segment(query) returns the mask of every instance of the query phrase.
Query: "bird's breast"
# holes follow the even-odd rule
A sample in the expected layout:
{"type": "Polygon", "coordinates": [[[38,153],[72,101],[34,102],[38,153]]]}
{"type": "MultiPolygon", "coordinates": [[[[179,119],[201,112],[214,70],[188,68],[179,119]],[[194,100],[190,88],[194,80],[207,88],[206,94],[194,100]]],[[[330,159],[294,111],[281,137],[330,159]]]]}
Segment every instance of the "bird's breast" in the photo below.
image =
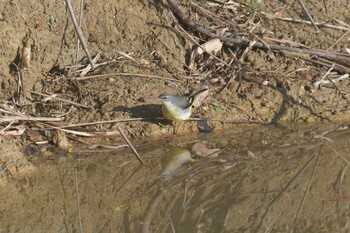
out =
{"type": "Polygon", "coordinates": [[[162,112],[164,116],[165,117],[171,120],[176,121],[181,121],[186,120],[190,117],[191,113],[191,107],[183,109],[178,107],[174,105],[171,105],[171,106],[163,104],[162,107],[162,112]]]}

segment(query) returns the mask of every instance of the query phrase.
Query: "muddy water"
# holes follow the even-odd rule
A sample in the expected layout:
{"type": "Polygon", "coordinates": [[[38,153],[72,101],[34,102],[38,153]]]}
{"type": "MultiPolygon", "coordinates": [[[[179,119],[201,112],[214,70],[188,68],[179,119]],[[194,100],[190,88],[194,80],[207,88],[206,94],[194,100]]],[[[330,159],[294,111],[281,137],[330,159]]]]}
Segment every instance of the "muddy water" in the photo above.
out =
{"type": "Polygon", "coordinates": [[[349,226],[350,182],[348,178],[349,152],[350,147],[349,138],[350,130],[344,127],[316,125],[318,126],[262,126],[235,128],[228,132],[215,133],[188,138],[178,136],[163,139],[161,146],[142,142],[137,145],[140,153],[147,163],[142,167],[129,151],[111,151],[97,150],[93,152],[82,149],[68,157],[56,157],[52,160],[34,160],[37,169],[25,178],[11,180],[0,192],[0,232],[194,232],[348,232],[349,226]],[[218,157],[211,158],[195,156],[191,150],[194,143],[199,141],[209,148],[221,149],[218,157]]]}

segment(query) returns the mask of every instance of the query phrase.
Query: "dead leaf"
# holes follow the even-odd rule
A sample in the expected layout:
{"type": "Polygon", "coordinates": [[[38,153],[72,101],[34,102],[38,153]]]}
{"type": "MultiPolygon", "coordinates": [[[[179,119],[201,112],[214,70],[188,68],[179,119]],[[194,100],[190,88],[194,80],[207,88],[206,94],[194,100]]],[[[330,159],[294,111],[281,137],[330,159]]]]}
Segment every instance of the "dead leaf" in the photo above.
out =
{"type": "Polygon", "coordinates": [[[350,54],[350,48],[345,48],[346,52],[350,54]]]}
{"type": "Polygon", "coordinates": [[[222,42],[218,39],[212,39],[198,47],[191,53],[195,56],[205,53],[203,52],[211,53],[216,52],[220,50],[221,50],[222,46],[222,42]]]}
{"type": "Polygon", "coordinates": [[[204,52],[211,53],[215,53],[222,49],[222,42],[218,39],[212,39],[203,44],[192,51],[189,61],[189,68],[191,71],[194,67],[194,62],[197,56],[203,54],[204,52]]]}
{"type": "Polygon", "coordinates": [[[23,69],[26,68],[30,68],[31,52],[31,48],[29,42],[25,42],[24,45],[24,46],[21,50],[20,59],[21,57],[20,62],[21,65],[19,66],[23,69]]]}
{"type": "Polygon", "coordinates": [[[31,141],[35,143],[36,144],[47,144],[48,142],[48,140],[46,136],[42,135],[39,131],[33,130],[28,130],[27,133],[31,141]]]}
{"type": "Polygon", "coordinates": [[[205,157],[214,158],[218,157],[220,149],[208,149],[203,143],[199,142],[198,142],[194,144],[192,148],[192,152],[201,157],[205,157]]]}

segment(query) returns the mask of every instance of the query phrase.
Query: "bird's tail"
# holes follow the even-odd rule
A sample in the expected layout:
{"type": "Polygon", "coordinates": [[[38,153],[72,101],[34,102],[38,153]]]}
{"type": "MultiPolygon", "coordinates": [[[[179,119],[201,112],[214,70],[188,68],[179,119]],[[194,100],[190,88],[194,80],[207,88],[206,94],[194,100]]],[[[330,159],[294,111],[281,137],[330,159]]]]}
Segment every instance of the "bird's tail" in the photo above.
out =
{"type": "Polygon", "coordinates": [[[204,89],[198,91],[190,95],[189,100],[189,107],[191,106],[198,107],[200,106],[202,102],[207,96],[209,92],[208,88],[204,88],[204,89]]]}

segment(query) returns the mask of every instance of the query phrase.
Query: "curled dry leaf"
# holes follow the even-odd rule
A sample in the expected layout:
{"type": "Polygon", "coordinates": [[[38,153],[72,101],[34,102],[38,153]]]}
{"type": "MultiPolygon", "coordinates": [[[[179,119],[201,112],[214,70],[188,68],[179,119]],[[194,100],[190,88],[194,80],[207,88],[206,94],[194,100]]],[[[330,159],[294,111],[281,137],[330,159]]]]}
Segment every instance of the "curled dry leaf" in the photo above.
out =
{"type": "Polygon", "coordinates": [[[210,40],[193,50],[191,54],[189,63],[189,67],[192,71],[192,69],[194,65],[194,61],[197,56],[203,54],[204,52],[211,53],[215,53],[222,49],[222,42],[218,39],[213,39],[211,40],[210,40]]]}
{"type": "Polygon", "coordinates": [[[350,48],[345,48],[346,52],[350,54],[350,48]]]}
{"type": "Polygon", "coordinates": [[[192,152],[201,157],[205,157],[214,158],[218,157],[220,149],[208,149],[203,143],[199,142],[198,142],[194,144],[192,148],[192,152]]]}
{"type": "Polygon", "coordinates": [[[31,67],[30,66],[31,54],[31,48],[29,42],[25,42],[24,45],[25,46],[21,49],[20,60],[20,66],[22,69],[27,68],[31,67]]]}
{"type": "Polygon", "coordinates": [[[46,136],[42,135],[39,131],[33,130],[28,130],[27,133],[29,137],[29,139],[33,142],[38,145],[43,144],[47,144],[48,142],[48,140],[46,136]]]}

